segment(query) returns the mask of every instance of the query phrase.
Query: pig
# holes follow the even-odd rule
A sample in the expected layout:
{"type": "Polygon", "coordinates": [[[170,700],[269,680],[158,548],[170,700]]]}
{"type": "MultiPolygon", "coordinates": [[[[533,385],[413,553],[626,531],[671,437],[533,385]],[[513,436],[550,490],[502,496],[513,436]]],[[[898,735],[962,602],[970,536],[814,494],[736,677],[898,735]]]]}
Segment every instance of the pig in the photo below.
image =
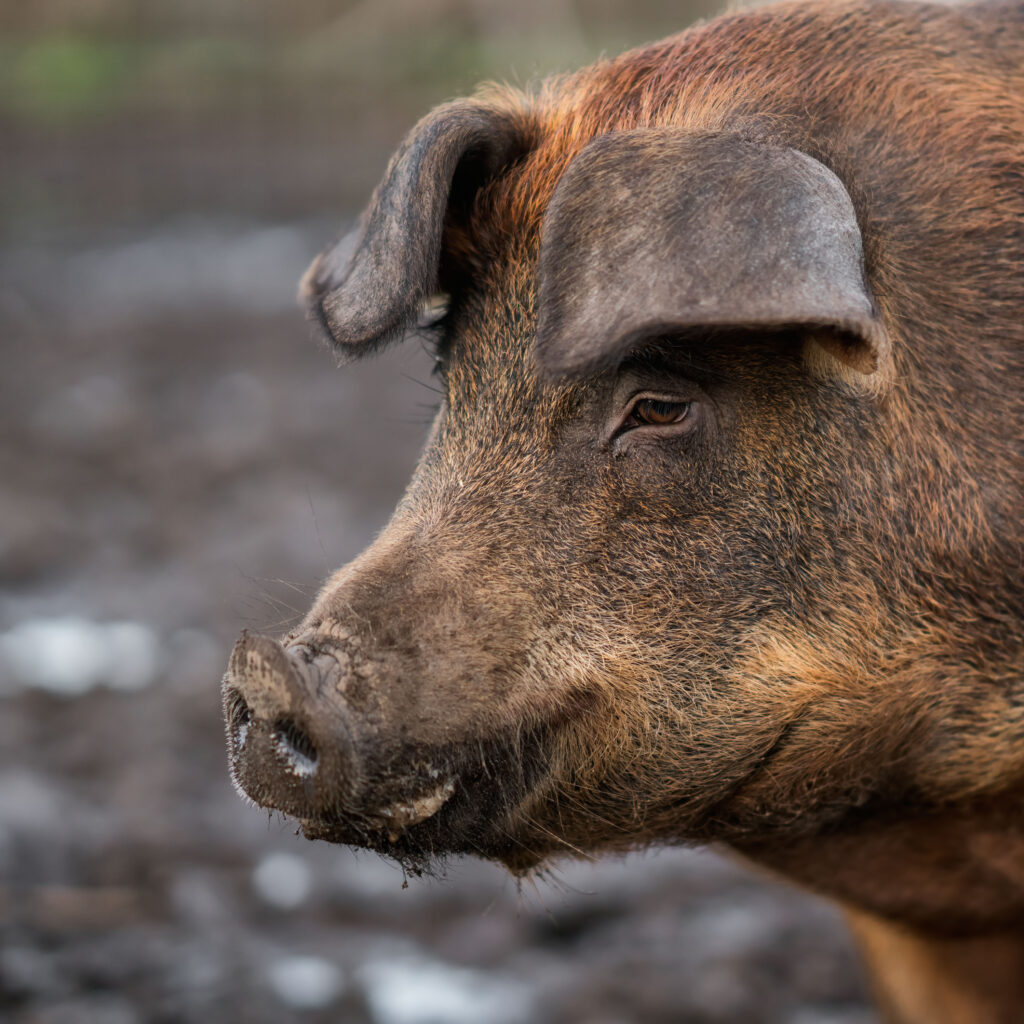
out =
{"type": "Polygon", "coordinates": [[[343,360],[363,357],[416,329],[432,344],[443,402],[407,491],[377,541],[327,581],[302,623],[282,639],[242,633],[222,685],[232,775],[248,800],[298,818],[307,837],[379,850],[415,869],[450,854],[478,854],[526,874],[548,859],[666,843],[717,844],[842,905],[892,1021],[995,1023],[1024,1018],[1024,459],[1024,3],[984,2],[965,6],[842,0],[741,11],[522,92],[492,85],[428,114],[395,153],[356,230],[316,258],[300,287],[311,321],[343,360]]]}

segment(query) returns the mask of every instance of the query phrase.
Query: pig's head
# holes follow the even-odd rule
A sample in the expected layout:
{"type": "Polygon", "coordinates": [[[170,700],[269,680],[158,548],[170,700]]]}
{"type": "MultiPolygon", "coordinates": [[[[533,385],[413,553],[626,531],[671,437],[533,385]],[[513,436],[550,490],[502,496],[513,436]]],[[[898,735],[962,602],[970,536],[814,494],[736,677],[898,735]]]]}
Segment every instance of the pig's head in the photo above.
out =
{"type": "Polygon", "coordinates": [[[432,327],[443,403],[408,490],[378,541],[328,581],[302,624],[282,641],[243,634],[223,685],[233,778],[252,801],[299,818],[306,836],[375,848],[414,864],[447,852],[479,853],[524,871],[551,854],[630,847],[652,841],[771,839],[820,831],[877,806],[957,798],[979,786],[970,710],[930,682],[959,656],[933,589],[937,576],[975,580],[987,557],[985,515],[946,459],[950,441],[909,426],[913,395],[894,386],[893,322],[865,261],[856,209],[842,181],[819,160],[757,133],[663,126],[560,133],[537,114],[495,101],[453,103],[420,123],[394,158],[356,233],[317,258],[302,286],[311,314],[339,352],[358,356],[400,336],[438,293],[448,309],[432,327]]]}

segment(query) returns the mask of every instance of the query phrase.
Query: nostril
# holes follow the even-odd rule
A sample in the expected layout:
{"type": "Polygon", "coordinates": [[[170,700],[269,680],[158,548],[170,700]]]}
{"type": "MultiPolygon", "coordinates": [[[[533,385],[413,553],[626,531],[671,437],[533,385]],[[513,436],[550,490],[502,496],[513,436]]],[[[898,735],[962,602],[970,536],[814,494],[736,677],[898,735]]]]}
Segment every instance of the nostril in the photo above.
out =
{"type": "Polygon", "coordinates": [[[317,770],[318,752],[310,737],[292,719],[280,719],[275,724],[273,730],[274,742],[280,752],[288,761],[297,775],[311,775],[317,770]]]}
{"type": "Polygon", "coordinates": [[[225,693],[225,711],[234,747],[236,753],[240,753],[245,743],[252,716],[250,708],[244,698],[238,690],[231,688],[225,693]]]}

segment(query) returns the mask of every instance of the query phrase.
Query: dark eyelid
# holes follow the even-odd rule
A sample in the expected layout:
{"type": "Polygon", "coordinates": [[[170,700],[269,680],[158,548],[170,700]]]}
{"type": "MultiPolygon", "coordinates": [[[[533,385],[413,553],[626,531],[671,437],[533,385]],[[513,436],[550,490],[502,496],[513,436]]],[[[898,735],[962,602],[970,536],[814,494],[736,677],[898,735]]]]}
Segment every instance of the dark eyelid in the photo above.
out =
{"type": "Polygon", "coordinates": [[[690,395],[690,389],[676,391],[648,386],[638,386],[632,393],[626,397],[623,405],[630,413],[640,401],[648,401],[671,404],[688,404],[693,402],[697,396],[695,388],[690,395]]]}
{"type": "Polygon", "coordinates": [[[716,368],[691,345],[683,344],[679,339],[666,338],[647,343],[644,347],[635,350],[620,364],[619,373],[631,373],[639,377],[646,376],[665,378],[683,378],[694,382],[727,380],[727,376],[720,368],[716,368]]]}

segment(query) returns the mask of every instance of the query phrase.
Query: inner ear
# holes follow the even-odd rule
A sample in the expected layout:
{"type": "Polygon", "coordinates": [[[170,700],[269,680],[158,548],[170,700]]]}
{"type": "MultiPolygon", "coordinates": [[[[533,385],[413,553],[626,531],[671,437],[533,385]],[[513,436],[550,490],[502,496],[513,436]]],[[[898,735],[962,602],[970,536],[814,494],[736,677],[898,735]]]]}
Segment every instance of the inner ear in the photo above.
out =
{"type": "Polygon", "coordinates": [[[473,232],[473,208],[479,192],[494,175],[489,152],[477,149],[466,152],[457,165],[452,180],[446,209],[444,214],[436,277],[436,291],[447,298],[462,291],[474,272],[474,257],[476,253],[476,239],[473,232]]]}
{"type": "Polygon", "coordinates": [[[751,142],[736,135],[663,128],[610,133],[591,141],[571,163],[559,182],[545,216],[538,269],[538,325],[536,355],[540,368],[558,376],[582,376],[613,365],[642,338],[677,335],[701,329],[800,330],[820,339],[823,349],[850,372],[864,375],[885,374],[891,359],[889,341],[866,282],[861,237],[853,204],[842,182],[823,164],[796,150],[751,142]]]}
{"type": "Polygon", "coordinates": [[[305,275],[299,289],[309,315],[338,349],[354,354],[374,349],[399,336],[414,322],[425,301],[438,290],[442,237],[447,219],[465,217],[479,188],[512,163],[526,147],[523,117],[477,102],[461,101],[440,108],[418,124],[395,154],[356,230],[320,254],[305,275]]]}

